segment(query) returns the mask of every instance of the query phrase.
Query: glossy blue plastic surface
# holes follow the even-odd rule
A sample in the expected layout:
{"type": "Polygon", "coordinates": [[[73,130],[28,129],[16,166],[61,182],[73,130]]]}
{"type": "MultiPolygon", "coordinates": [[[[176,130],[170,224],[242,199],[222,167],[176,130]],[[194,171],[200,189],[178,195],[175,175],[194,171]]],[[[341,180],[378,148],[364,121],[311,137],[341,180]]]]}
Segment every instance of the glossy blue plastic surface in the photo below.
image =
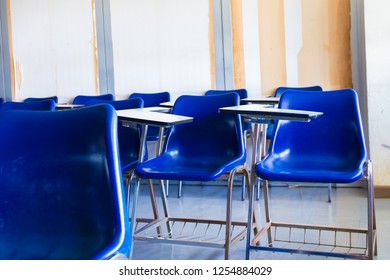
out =
{"type": "MultiPolygon", "coordinates": [[[[314,91],[315,92],[319,91],[323,91],[322,87],[317,85],[316,86],[300,87],[279,87],[275,90],[274,95],[274,97],[281,97],[281,96],[285,91],[290,90],[296,90],[306,93],[314,91]]],[[[275,129],[275,124],[269,124],[267,128],[267,139],[271,139],[274,133],[275,129]]]]}
{"type": "MultiPolygon", "coordinates": [[[[168,92],[157,92],[155,93],[134,93],[130,94],[129,99],[136,98],[141,98],[144,102],[144,107],[150,107],[159,106],[160,102],[161,103],[170,101],[170,93],[168,92]]],[[[153,126],[149,126],[148,129],[147,136],[147,140],[149,141],[153,141],[158,140],[159,128],[153,126]]]]}
{"type": "Polygon", "coordinates": [[[357,95],[355,91],[351,89],[320,92],[313,92],[306,94],[302,91],[286,91],[280,99],[279,108],[317,111],[325,113],[320,117],[307,123],[291,121],[279,121],[276,127],[275,135],[271,142],[269,153],[255,168],[256,174],[263,179],[278,181],[286,181],[332,183],[350,183],[356,181],[362,177],[364,163],[367,159],[367,154],[361,122],[357,95]]]}
{"type": "Polygon", "coordinates": [[[73,100],[72,104],[79,105],[83,105],[87,102],[91,100],[104,100],[113,101],[114,99],[114,95],[110,94],[104,94],[102,95],[77,95],[73,100]]]}
{"type": "MultiPolygon", "coordinates": [[[[138,161],[139,152],[141,143],[140,142],[140,130],[138,126],[131,126],[129,127],[123,126],[119,120],[118,125],[118,136],[120,156],[121,163],[122,173],[124,173],[130,170],[134,169],[138,161]]],[[[139,108],[143,108],[144,101],[140,98],[132,98],[134,99],[112,101],[92,100],[87,102],[84,106],[91,106],[103,103],[109,104],[113,106],[117,110],[121,110],[139,108]]],[[[145,160],[147,157],[147,149],[145,149],[145,160]]]]}
{"type": "Polygon", "coordinates": [[[11,102],[13,101],[3,103],[0,107],[0,111],[13,110],[32,110],[47,111],[51,111],[55,110],[55,102],[52,100],[42,100],[44,101],[28,102],[11,102]]]}
{"type": "MultiPolygon", "coordinates": [[[[240,99],[248,98],[248,93],[246,89],[235,89],[233,90],[209,90],[205,92],[205,96],[223,94],[230,93],[234,93],[233,92],[238,94],[240,99]]],[[[242,121],[242,124],[243,130],[250,130],[251,128],[251,124],[247,122],[242,121]]]]}
{"type": "Polygon", "coordinates": [[[106,104],[92,107],[72,110],[48,112],[38,111],[8,111],[0,112],[0,146],[2,150],[0,160],[1,171],[0,178],[0,259],[99,259],[112,257],[116,253],[128,255],[131,244],[131,237],[125,202],[123,184],[119,163],[117,133],[117,118],[114,109],[106,104]]]}
{"type": "Polygon", "coordinates": [[[289,90],[308,91],[323,91],[322,87],[317,85],[316,86],[298,87],[279,87],[275,90],[274,97],[280,97],[285,91],[289,90]]]}
{"type": "Polygon", "coordinates": [[[43,97],[37,98],[39,97],[33,97],[27,98],[23,101],[26,102],[34,102],[39,101],[52,100],[56,103],[58,103],[58,97],[56,96],[50,96],[48,97],[43,97]]]}
{"type": "Polygon", "coordinates": [[[163,153],[159,156],[155,158],[139,164],[135,170],[137,175],[143,178],[175,180],[208,181],[214,180],[234,168],[245,163],[246,157],[240,117],[238,115],[218,113],[220,107],[235,106],[239,104],[239,96],[235,93],[210,96],[180,96],[175,102],[172,113],[175,114],[193,117],[195,119],[190,123],[177,125],[172,128],[167,136],[163,153]]]}
{"type": "Polygon", "coordinates": [[[204,95],[208,96],[211,95],[215,95],[228,93],[232,93],[234,92],[238,94],[240,99],[248,98],[248,93],[246,89],[234,89],[232,90],[210,90],[206,91],[204,95]]]}

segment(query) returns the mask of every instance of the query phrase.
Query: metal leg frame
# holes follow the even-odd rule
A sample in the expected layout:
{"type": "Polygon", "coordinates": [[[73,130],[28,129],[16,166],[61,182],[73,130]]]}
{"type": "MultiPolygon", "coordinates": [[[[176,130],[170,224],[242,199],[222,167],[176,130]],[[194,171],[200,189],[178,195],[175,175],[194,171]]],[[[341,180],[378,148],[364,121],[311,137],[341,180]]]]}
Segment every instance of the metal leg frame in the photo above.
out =
{"type": "MultiPolygon", "coordinates": [[[[264,201],[265,215],[266,222],[259,232],[252,237],[250,231],[247,232],[247,240],[246,259],[250,259],[250,254],[251,250],[257,250],[306,254],[311,255],[317,255],[329,257],[357,259],[373,259],[377,254],[377,245],[376,224],[374,204],[374,191],[372,179],[372,165],[371,161],[367,161],[365,168],[365,174],[364,178],[367,182],[367,228],[347,228],[317,225],[295,224],[276,222],[272,221],[269,208],[268,185],[267,181],[263,180],[264,201]],[[325,235],[329,239],[324,239],[325,235]]],[[[251,223],[253,215],[254,193],[252,190],[249,204],[248,221],[248,227],[251,227],[251,223]]],[[[254,190],[254,183],[251,188],[254,190]]]]}
{"type": "MultiPolygon", "coordinates": [[[[248,194],[250,191],[250,180],[249,173],[246,167],[242,166],[229,173],[227,193],[226,216],[226,220],[216,220],[192,218],[169,217],[168,208],[165,192],[161,194],[163,204],[165,217],[160,219],[137,219],[137,227],[134,232],[134,239],[142,241],[166,243],[206,247],[221,248],[225,248],[225,259],[229,259],[230,255],[230,248],[245,237],[247,233],[247,221],[232,221],[232,194],[234,177],[239,173],[245,177],[248,194]],[[155,227],[160,227],[167,230],[156,235],[155,227]],[[166,227],[162,226],[166,223],[166,227]]],[[[134,216],[137,201],[134,200],[132,212],[134,216]]],[[[165,190],[163,184],[161,184],[161,191],[165,190]]],[[[135,194],[134,198],[138,199],[138,194],[135,194]]],[[[139,188],[135,189],[138,193],[139,188]]],[[[258,232],[254,230],[255,235],[258,232]]]]}
{"type": "MultiPolygon", "coordinates": [[[[245,147],[247,147],[248,143],[248,142],[250,139],[253,143],[253,134],[251,130],[246,130],[245,132],[244,130],[245,140],[245,147]]],[[[243,202],[245,200],[246,192],[246,187],[245,178],[243,177],[241,184],[241,198],[243,202]]],[[[177,197],[180,198],[182,194],[182,181],[180,181],[178,185],[178,188],[177,197]]],[[[167,197],[168,195],[168,184],[167,186],[167,197]]]]}

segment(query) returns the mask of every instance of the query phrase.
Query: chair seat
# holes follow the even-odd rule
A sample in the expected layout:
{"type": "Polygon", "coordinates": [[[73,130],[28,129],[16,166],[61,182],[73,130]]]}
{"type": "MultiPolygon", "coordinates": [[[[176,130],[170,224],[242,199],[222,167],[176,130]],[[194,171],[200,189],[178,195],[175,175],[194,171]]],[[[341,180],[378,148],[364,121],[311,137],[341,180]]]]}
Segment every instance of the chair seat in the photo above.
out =
{"type": "Polygon", "coordinates": [[[261,163],[257,165],[255,171],[258,176],[263,179],[273,181],[292,181],[307,182],[330,183],[351,183],[360,179],[363,175],[363,166],[356,168],[351,168],[347,162],[338,162],[336,166],[333,162],[316,161],[307,157],[299,160],[295,159],[293,161],[287,160],[278,160],[266,158],[261,163]]]}
{"type": "Polygon", "coordinates": [[[246,158],[231,160],[227,163],[227,158],[221,158],[220,161],[208,161],[207,157],[187,158],[177,157],[169,153],[166,153],[156,158],[149,160],[138,165],[135,170],[136,174],[141,177],[146,177],[151,179],[174,180],[205,181],[210,181],[215,180],[225,173],[230,171],[237,166],[244,164],[246,158]]]}

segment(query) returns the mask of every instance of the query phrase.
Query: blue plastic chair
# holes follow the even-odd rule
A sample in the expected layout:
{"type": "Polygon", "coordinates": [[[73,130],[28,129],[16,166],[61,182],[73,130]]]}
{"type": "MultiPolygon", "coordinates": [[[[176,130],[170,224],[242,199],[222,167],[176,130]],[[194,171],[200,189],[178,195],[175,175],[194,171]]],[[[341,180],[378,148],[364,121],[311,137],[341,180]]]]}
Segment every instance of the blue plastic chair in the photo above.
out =
{"type": "Polygon", "coordinates": [[[84,104],[91,100],[102,100],[113,101],[114,99],[114,95],[112,94],[105,94],[101,95],[77,95],[73,100],[72,104],[77,105],[86,105],[84,104]]]}
{"type": "Polygon", "coordinates": [[[2,98],[0,98],[0,105],[4,103],[4,99],[2,98]]]}
{"type": "MultiPolygon", "coordinates": [[[[170,101],[170,93],[168,92],[158,92],[154,93],[133,93],[129,95],[129,99],[136,98],[141,98],[144,102],[144,107],[150,107],[159,106],[161,103],[170,101]]],[[[148,128],[147,137],[147,141],[157,141],[159,137],[159,129],[160,128],[151,126],[148,128]]]]}
{"type": "MultiPolygon", "coordinates": [[[[140,147],[140,135],[141,135],[139,127],[135,126],[131,127],[123,126],[121,122],[118,122],[118,132],[119,146],[122,174],[127,174],[127,177],[135,167],[138,162],[140,147]]],[[[113,106],[115,110],[123,110],[130,109],[143,108],[144,103],[142,99],[138,98],[132,98],[134,99],[112,101],[102,100],[92,100],[87,102],[84,106],[91,106],[104,103],[113,106]]],[[[147,149],[145,149],[144,159],[147,159],[147,149]]]]}
{"type": "MultiPolygon", "coordinates": [[[[368,225],[366,230],[360,232],[366,234],[366,250],[367,256],[361,256],[352,249],[345,254],[339,254],[337,250],[325,253],[320,250],[308,254],[327,254],[339,257],[351,257],[372,259],[374,251],[374,235],[375,229],[374,206],[374,191],[372,181],[372,168],[366,149],[357,96],[356,92],[351,89],[345,89],[323,92],[313,92],[307,95],[302,91],[285,91],[280,99],[279,108],[316,111],[323,112],[323,116],[308,123],[304,123],[292,121],[278,121],[275,133],[270,145],[269,154],[257,164],[254,171],[263,180],[264,196],[268,202],[268,181],[318,183],[335,184],[339,183],[348,184],[363,179],[367,184],[368,225]]],[[[330,226],[314,227],[298,225],[298,229],[311,231],[318,228],[320,237],[322,232],[333,232],[341,235],[347,232],[359,232],[354,229],[339,230],[330,226]]],[[[268,230],[268,246],[260,246],[256,248],[268,250],[285,251],[273,243],[270,230],[268,230]]],[[[267,206],[266,208],[266,223],[271,222],[276,227],[294,228],[296,225],[287,224],[284,226],[272,221],[267,206]]],[[[308,252],[301,243],[299,249],[291,249],[287,252],[308,252]]],[[[310,208],[305,210],[310,213],[310,208]]],[[[340,242],[335,240],[334,244],[340,242]]]]}
{"type": "MultiPolygon", "coordinates": [[[[234,176],[240,174],[245,176],[249,186],[249,175],[245,165],[246,155],[240,117],[236,115],[223,114],[219,113],[219,108],[229,106],[235,106],[239,104],[239,96],[235,93],[211,96],[180,96],[176,101],[172,110],[173,114],[193,117],[193,122],[175,126],[171,130],[167,136],[164,149],[161,155],[137,165],[135,172],[138,177],[143,178],[162,180],[195,181],[207,182],[216,180],[223,177],[223,175],[229,174],[227,197],[226,220],[214,222],[220,226],[226,226],[225,238],[218,237],[224,240],[223,244],[219,243],[215,245],[225,249],[225,258],[228,259],[232,240],[235,239],[231,236],[232,224],[245,228],[239,234],[246,234],[246,223],[233,222],[231,217],[232,205],[232,192],[234,176]]],[[[177,218],[169,217],[166,197],[162,196],[164,208],[166,212],[166,221],[168,225],[168,238],[163,240],[167,242],[171,241],[187,245],[199,245],[199,243],[184,239],[174,240],[175,232],[176,223],[185,221],[189,224],[197,222],[212,225],[213,220],[177,218]]],[[[204,246],[209,246],[214,241],[208,240],[204,246]]],[[[164,237],[155,237],[152,241],[159,241],[164,237]]],[[[132,222],[136,216],[135,211],[132,212],[132,222]]],[[[142,240],[143,235],[140,231],[138,237],[142,240]]],[[[139,183],[136,192],[139,188],[139,183]]]]}
{"type": "Polygon", "coordinates": [[[233,93],[233,92],[238,94],[240,99],[248,98],[248,93],[246,89],[242,88],[242,89],[222,90],[208,90],[203,94],[207,96],[211,95],[215,95],[229,93],[233,93]]]}
{"type": "Polygon", "coordinates": [[[25,99],[24,102],[34,102],[39,101],[52,100],[56,103],[58,103],[58,97],[56,96],[50,96],[48,97],[30,97],[25,99]]]}
{"type": "Polygon", "coordinates": [[[131,232],[126,208],[123,183],[121,179],[117,136],[117,117],[114,109],[106,104],[82,109],[50,112],[34,111],[8,111],[0,112],[0,130],[2,134],[0,141],[1,152],[0,197],[1,228],[0,233],[0,259],[38,260],[55,259],[63,260],[100,259],[127,259],[131,246],[131,232]]]}
{"type": "Polygon", "coordinates": [[[52,100],[42,100],[44,101],[28,102],[21,102],[11,101],[3,103],[0,107],[0,111],[13,110],[33,110],[38,111],[36,110],[43,111],[54,111],[55,109],[55,102],[52,100]]]}
{"type": "MultiPolygon", "coordinates": [[[[131,182],[133,178],[134,174],[134,170],[139,161],[139,156],[141,145],[141,134],[139,126],[125,126],[118,120],[118,135],[119,149],[121,165],[121,169],[126,187],[127,191],[127,206],[129,207],[131,182]]],[[[85,105],[86,107],[101,104],[103,103],[112,105],[116,111],[119,110],[142,108],[144,103],[142,99],[138,98],[132,98],[134,99],[112,101],[102,100],[94,100],[88,101],[85,105]]],[[[147,147],[144,147],[144,156],[143,160],[146,160],[148,156],[147,147]]]]}
{"type": "MultiPolygon", "coordinates": [[[[303,93],[311,92],[314,91],[314,92],[323,91],[322,87],[317,85],[313,86],[301,87],[279,87],[275,90],[274,95],[274,97],[281,97],[281,96],[284,92],[288,90],[292,90],[303,91],[303,93]]],[[[271,139],[274,133],[275,128],[275,124],[269,124],[267,128],[267,139],[271,139]]]]}
{"type": "MultiPolygon", "coordinates": [[[[216,95],[221,94],[232,93],[234,92],[238,94],[240,99],[248,98],[248,93],[246,89],[242,88],[243,89],[225,90],[210,90],[206,91],[204,95],[208,96],[211,95],[216,95]]],[[[250,132],[251,130],[251,124],[247,122],[242,122],[242,126],[244,131],[246,131],[250,132]]]]}
{"type": "MultiPolygon", "coordinates": [[[[206,91],[204,95],[206,96],[223,94],[230,93],[237,93],[239,96],[240,100],[246,98],[248,98],[248,93],[246,89],[242,88],[243,89],[225,90],[210,90],[206,91]]],[[[247,146],[247,138],[251,138],[252,132],[252,130],[251,123],[242,120],[242,130],[246,137],[245,140],[245,146],[247,146]]],[[[241,197],[243,201],[245,198],[245,180],[243,180],[242,184],[242,188],[241,197]]],[[[181,196],[181,189],[179,186],[179,196],[181,196]]]]}

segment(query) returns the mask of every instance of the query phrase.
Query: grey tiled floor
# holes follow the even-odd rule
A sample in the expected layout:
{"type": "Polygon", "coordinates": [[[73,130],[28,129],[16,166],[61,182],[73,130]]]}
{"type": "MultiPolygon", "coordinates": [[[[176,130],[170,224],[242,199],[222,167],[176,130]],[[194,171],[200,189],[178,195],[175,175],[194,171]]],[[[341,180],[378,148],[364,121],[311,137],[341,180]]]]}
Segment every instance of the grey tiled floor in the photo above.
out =
{"type": "MultiPolygon", "coordinates": [[[[278,221],[334,224],[338,226],[353,225],[364,227],[366,220],[365,190],[357,187],[335,187],[332,192],[333,198],[331,203],[327,203],[327,189],[323,187],[299,187],[293,188],[278,186],[270,187],[271,212],[273,220],[278,221]]],[[[181,199],[176,196],[177,184],[171,182],[168,199],[171,215],[176,216],[192,215],[190,217],[223,218],[225,213],[225,201],[226,191],[223,185],[184,185],[181,199]]],[[[140,260],[219,260],[224,258],[223,249],[176,245],[135,241],[133,249],[133,259],[140,260]]],[[[390,260],[390,199],[376,199],[375,203],[376,211],[378,242],[378,253],[375,259],[390,260]]],[[[251,253],[251,259],[323,259],[326,257],[311,256],[299,254],[281,253],[273,253],[256,251],[251,253]]],[[[240,186],[234,187],[233,218],[246,220],[247,214],[247,201],[241,201],[240,186]]],[[[149,194],[147,187],[142,186],[139,202],[139,216],[146,217],[151,217],[149,194]]],[[[245,260],[245,239],[234,246],[231,251],[231,260],[245,260]]],[[[258,220],[262,221],[263,205],[263,195],[256,203],[256,210],[258,214],[258,220]]],[[[155,184],[158,201],[160,203],[160,194],[155,184]]]]}

